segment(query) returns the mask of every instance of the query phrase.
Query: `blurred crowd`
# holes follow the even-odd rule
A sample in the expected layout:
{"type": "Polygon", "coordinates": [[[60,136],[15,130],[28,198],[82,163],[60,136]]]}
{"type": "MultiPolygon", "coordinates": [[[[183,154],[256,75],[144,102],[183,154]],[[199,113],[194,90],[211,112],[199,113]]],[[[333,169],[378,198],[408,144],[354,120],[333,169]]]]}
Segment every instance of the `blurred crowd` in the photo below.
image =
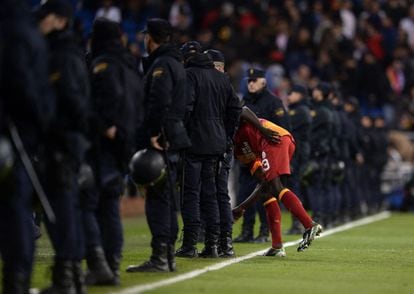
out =
{"type": "MultiPolygon", "coordinates": [[[[315,86],[319,79],[334,83],[344,97],[355,96],[360,102],[363,112],[371,116],[385,116],[387,123],[394,128],[409,131],[414,129],[414,77],[413,73],[414,25],[414,4],[407,0],[334,0],[326,1],[318,0],[308,1],[302,0],[206,1],[177,0],[173,1],[145,0],[71,0],[76,12],[75,27],[80,41],[86,45],[91,29],[93,21],[96,17],[104,17],[120,23],[131,52],[138,57],[144,54],[142,30],[147,18],[159,16],[169,19],[175,30],[175,39],[180,44],[190,40],[197,40],[205,49],[216,48],[222,51],[226,57],[228,73],[239,92],[246,93],[246,88],[242,81],[245,70],[251,65],[267,69],[268,84],[272,91],[284,100],[292,83],[305,83],[311,88],[315,86]]],[[[33,6],[37,5],[40,0],[31,0],[33,6]]]]}

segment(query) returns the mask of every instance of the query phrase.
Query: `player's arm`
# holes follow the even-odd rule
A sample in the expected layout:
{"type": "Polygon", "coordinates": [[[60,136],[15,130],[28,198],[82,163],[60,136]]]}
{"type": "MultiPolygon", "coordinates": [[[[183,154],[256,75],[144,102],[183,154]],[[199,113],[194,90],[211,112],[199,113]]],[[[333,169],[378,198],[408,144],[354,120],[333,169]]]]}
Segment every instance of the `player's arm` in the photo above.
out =
{"type": "Polygon", "coordinates": [[[259,118],[255,115],[256,114],[247,107],[245,105],[242,109],[242,110],[240,118],[247,121],[260,131],[262,135],[263,135],[269,140],[274,143],[280,143],[280,137],[279,133],[271,129],[265,127],[261,124],[259,118]]]}

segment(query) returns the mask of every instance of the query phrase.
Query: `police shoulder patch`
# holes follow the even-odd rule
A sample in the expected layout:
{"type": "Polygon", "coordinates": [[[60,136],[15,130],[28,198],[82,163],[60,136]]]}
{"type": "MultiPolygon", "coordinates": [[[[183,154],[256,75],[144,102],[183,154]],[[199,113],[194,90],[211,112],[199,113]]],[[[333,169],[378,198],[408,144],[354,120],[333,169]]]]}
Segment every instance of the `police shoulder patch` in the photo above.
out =
{"type": "Polygon", "coordinates": [[[61,73],[57,71],[57,72],[50,73],[52,74],[49,77],[50,82],[53,82],[51,83],[58,81],[61,77],[61,73]]]}
{"type": "Polygon", "coordinates": [[[276,117],[277,116],[283,116],[285,112],[283,108],[279,108],[275,110],[276,117]]]}
{"type": "Polygon", "coordinates": [[[152,75],[153,78],[156,78],[162,76],[164,73],[164,69],[162,67],[158,67],[154,69],[152,75]]]}
{"type": "Polygon", "coordinates": [[[290,110],[289,113],[289,115],[293,116],[294,114],[295,116],[296,112],[295,110],[290,110]]]}
{"type": "Polygon", "coordinates": [[[316,111],[312,110],[310,112],[311,117],[315,117],[317,115],[316,111]]]}
{"type": "Polygon", "coordinates": [[[105,62],[101,62],[94,66],[93,71],[94,74],[96,74],[106,70],[108,67],[108,63],[105,62]]]}

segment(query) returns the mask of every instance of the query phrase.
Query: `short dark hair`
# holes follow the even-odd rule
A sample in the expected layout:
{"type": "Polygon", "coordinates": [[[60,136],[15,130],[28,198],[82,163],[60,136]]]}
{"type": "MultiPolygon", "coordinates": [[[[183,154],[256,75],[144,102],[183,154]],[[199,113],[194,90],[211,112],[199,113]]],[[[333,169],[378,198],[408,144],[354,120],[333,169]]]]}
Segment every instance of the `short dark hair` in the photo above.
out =
{"type": "Polygon", "coordinates": [[[171,41],[172,29],[172,27],[170,23],[166,20],[158,18],[147,19],[147,25],[145,29],[143,31],[144,33],[148,33],[157,44],[161,44],[168,43],[171,41]]]}

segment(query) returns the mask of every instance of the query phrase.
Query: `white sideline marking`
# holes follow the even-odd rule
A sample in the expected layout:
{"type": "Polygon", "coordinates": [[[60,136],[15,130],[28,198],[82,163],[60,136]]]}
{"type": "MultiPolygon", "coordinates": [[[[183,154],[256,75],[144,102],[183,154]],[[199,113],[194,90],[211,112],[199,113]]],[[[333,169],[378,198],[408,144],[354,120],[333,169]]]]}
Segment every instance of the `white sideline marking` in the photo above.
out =
{"type": "MultiPolygon", "coordinates": [[[[134,286],[117,292],[111,292],[114,294],[136,294],[141,293],[183,281],[199,276],[210,271],[215,271],[239,262],[264,254],[268,249],[264,249],[243,256],[234,258],[212,265],[203,268],[179,275],[175,277],[164,280],[146,284],[134,286]]],[[[389,218],[392,214],[386,210],[384,212],[345,224],[332,229],[327,230],[321,234],[320,238],[328,236],[336,233],[345,231],[353,228],[389,218]]],[[[299,243],[303,239],[297,239],[299,240],[284,243],[284,247],[290,247],[299,243]]]]}

